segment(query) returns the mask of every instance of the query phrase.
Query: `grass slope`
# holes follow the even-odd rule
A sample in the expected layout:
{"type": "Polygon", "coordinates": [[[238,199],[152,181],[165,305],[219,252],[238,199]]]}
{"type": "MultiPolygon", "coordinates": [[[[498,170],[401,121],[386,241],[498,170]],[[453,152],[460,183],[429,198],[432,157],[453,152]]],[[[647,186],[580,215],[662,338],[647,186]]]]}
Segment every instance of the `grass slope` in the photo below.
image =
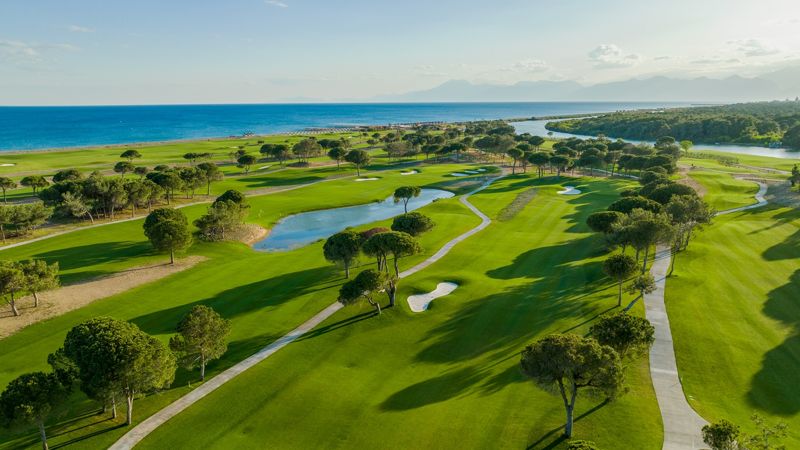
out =
{"type": "MultiPolygon", "coordinates": [[[[528,343],[549,333],[570,331],[584,334],[599,315],[616,309],[615,289],[604,280],[600,268],[604,253],[600,238],[589,233],[583,222],[588,214],[609,204],[628,183],[583,179],[534,181],[526,175],[503,179],[470,200],[493,218],[521,192],[535,185],[540,189],[537,197],[511,220],[496,223],[456,248],[439,262],[402,282],[399,294],[401,305],[375,318],[367,306],[344,309],[310,333],[199,402],[155,432],[139,446],[144,449],[178,447],[228,448],[414,448],[423,443],[428,448],[561,448],[560,429],[564,412],[559,399],[536,388],[518,372],[518,352],[528,343]],[[430,291],[440,281],[453,281],[461,286],[452,294],[435,300],[427,313],[412,314],[404,301],[409,294],[430,291]],[[555,195],[563,183],[575,186],[588,194],[577,197],[555,195]]],[[[662,447],[660,418],[645,359],[629,368],[630,393],[612,404],[585,398],[579,399],[575,437],[595,440],[603,448],[656,449],[662,447]]],[[[643,314],[641,303],[633,313],[643,314]]]]}
{"type": "Polygon", "coordinates": [[[666,298],[679,368],[685,392],[694,408],[709,421],[727,418],[753,433],[749,416],[756,411],[773,424],[780,420],[788,422],[790,435],[786,448],[800,448],[800,378],[796,369],[800,366],[800,340],[798,334],[800,323],[800,305],[797,301],[800,288],[800,212],[786,208],[768,207],[715,218],[715,224],[697,237],[686,252],[679,255],[674,276],[667,281],[666,298]]]}
{"type": "Polygon", "coordinates": [[[717,210],[720,211],[748,205],[755,203],[754,196],[758,191],[758,185],[752,181],[735,179],[729,173],[711,172],[698,170],[694,170],[687,173],[690,177],[702,185],[705,189],[704,200],[717,210]]]}
{"type": "MultiPolygon", "coordinates": [[[[322,259],[321,242],[286,253],[258,253],[239,243],[213,244],[197,243],[190,252],[207,256],[209,260],[183,273],[98,302],[56,318],[33,325],[0,342],[0,386],[24,372],[47,368],[45,356],[60,346],[67,331],[76,324],[91,317],[107,315],[134,322],[144,330],[166,341],[180,318],[195,304],[209,304],[234,322],[230,348],[224,358],[208,367],[212,375],[241,360],[301,323],[332,302],[342,281],[340,271],[322,259]]],[[[141,232],[141,220],[81,231],[1,252],[3,258],[41,257],[61,261],[66,281],[73,281],[157,260],[164,260],[164,255],[153,255],[141,232]]],[[[397,172],[367,186],[344,180],[321,184],[273,196],[260,196],[251,199],[253,221],[268,225],[290,212],[385,199],[398,184],[411,182],[397,172]]],[[[105,448],[126,430],[103,416],[95,416],[96,405],[76,394],[73,408],[60,425],[51,429],[53,445],[81,442],[80,448],[105,448]]],[[[433,203],[422,210],[437,222],[437,227],[419,239],[426,253],[401,261],[402,267],[409,267],[439,249],[446,241],[476,225],[480,221],[454,198],[433,203]]],[[[138,422],[188,391],[198,375],[180,371],[172,389],[136,402],[138,422]]],[[[447,175],[455,167],[443,165],[415,175],[418,184],[449,183],[447,175]]],[[[36,434],[19,435],[0,434],[1,448],[36,446],[36,434]]],[[[201,207],[192,207],[186,211],[195,216],[203,211],[201,207]]]]}

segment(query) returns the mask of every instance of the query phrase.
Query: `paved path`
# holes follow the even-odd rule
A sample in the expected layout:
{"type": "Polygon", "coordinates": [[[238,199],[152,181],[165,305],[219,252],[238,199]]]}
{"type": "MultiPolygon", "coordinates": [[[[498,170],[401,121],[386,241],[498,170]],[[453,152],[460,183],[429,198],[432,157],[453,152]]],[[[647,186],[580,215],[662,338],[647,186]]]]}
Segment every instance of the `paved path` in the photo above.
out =
{"type": "Polygon", "coordinates": [[[757,203],[746,206],[731,209],[718,212],[717,215],[721,215],[733,213],[751,209],[760,207],[765,205],[768,203],[765,197],[767,191],[768,185],[760,181],[748,180],[754,182],[759,185],[759,189],[755,196],[757,203]]]}
{"type": "MultiPolygon", "coordinates": [[[[143,421],[130,430],[111,446],[108,450],[130,450],[149,434],[161,425],[238,375],[262,361],[311,330],[343,307],[339,302],[335,302],[293,330],[251,356],[212,378],[195,389],[143,421]]],[[[403,278],[411,275],[429,266],[443,257],[458,243],[484,229],[491,223],[490,219],[467,200],[469,196],[486,188],[501,176],[489,180],[477,189],[463,196],[460,201],[483,220],[479,225],[448,242],[440,250],[430,257],[412,268],[400,273],[398,277],[403,278]]]]}
{"type": "MultiPolygon", "coordinates": [[[[701,429],[707,422],[694,411],[686,399],[678,372],[670,326],[664,299],[666,279],[671,260],[670,248],[666,246],[659,246],[650,271],[656,282],[656,289],[653,293],[644,295],[646,317],[655,327],[655,342],[650,352],[650,366],[651,376],[662,417],[664,432],[663,450],[695,450],[707,448],[702,439],[701,429]]],[[[731,213],[756,208],[766,205],[765,195],[767,190],[767,185],[757,181],[760,189],[755,196],[757,203],[747,206],[719,212],[718,215],[731,213]]]]}
{"type": "Polygon", "coordinates": [[[438,252],[419,264],[399,274],[399,278],[407,277],[424,269],[436,262],[446,255],[454,246],[486,228],[492,222],[488,217],[469,202],[468,197],[487,188],[491,183],[503,177],[497,177],[489,180],[473,191],[461,197],[460,201],[481,219],[481,223],[474,228],[455,238],[444,245],[438,252]]]}

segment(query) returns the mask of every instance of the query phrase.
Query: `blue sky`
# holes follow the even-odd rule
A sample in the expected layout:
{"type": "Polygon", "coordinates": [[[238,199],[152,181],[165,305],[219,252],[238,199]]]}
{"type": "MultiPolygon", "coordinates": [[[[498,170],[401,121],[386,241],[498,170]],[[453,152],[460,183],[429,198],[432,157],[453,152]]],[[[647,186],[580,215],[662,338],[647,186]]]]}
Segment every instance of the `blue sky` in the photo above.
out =
{"type": "Polygon", "coordinates": [[[353,100],[432,87],[451,79],[508,84],[520,81],[572,79],[585,84],[657,75],[684,77],[741,75],[748,76],[800,63],[800,2],[784,0],[603,1],[431,0],[426,1],[294,0],[136,0],[3,0],[0,6],[0,104],[106,104],[262,102],[310,99],[353,100]]]}

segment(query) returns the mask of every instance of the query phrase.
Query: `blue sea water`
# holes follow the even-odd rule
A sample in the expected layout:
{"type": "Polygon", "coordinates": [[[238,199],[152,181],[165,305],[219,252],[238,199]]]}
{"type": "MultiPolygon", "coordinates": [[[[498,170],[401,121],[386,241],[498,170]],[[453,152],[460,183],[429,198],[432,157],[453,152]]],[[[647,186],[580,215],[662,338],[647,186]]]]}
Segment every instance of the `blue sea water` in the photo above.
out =
{"type": "Polygon", "coordinates": [[[447,122],[606,112],[627,109],[685,106],[687,104],[651,103],[573,102],[520,103],[429,103],[361,104],[264,104],[121,106],[33,107],[0,107],[0,151],[91,146],[185,139],[195,139],[239,135],[249,131],[258,134],[298,131],[308,128],[325,128],[396,123],[443,121],[447,122]]]}

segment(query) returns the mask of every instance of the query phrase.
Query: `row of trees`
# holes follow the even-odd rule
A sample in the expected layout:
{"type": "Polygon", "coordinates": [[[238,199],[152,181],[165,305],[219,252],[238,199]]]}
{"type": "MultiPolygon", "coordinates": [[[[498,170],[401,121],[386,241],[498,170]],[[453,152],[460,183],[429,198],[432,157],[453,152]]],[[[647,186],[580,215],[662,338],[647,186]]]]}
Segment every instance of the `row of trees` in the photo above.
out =
{"type": "MultiPolygon", "coordinates": [[[[644,171],[653,171],[667,173],[673,173],[676,169],[677,160],[681,153],[681,147],[671,138],[661,138],[654,147],[646,144],[634,145],[618,140],[613,142],[606,139],[583,139],[572,138],[555,143],[552,151],[538,151],[528,142],[524,142],[506,151],[513,160],[512,169],[514,173],[518,163],[525,172],[528,163],[536,166],[540,177],[547,171],[554,172],[560,176],[563,172],[577,168],[589,171],[589,175],[594,175],[595,169],[603,169],[612,176],[618,171],[630,172],[635,170],[640,174],[644,171]]],[[[532,140],[539,138],[533,135],[532,140]]]]}
{"type": "Polygon", "coordinates": [[[43,260],[33,259],[19,262],[11,261],[0,261],[0,296],[4,297],[9,305],[14,316],[19,316],[17,301],[25,295],[32,295],[34,300],[34,307],[39,307],[39,294],[59,286],[59,267],[58,263],[49,264],[43,260]]]}
{"type": "Polygon", "coordinates": [[[52,371],[27,373],[11,381],[0,396],[0,424],[6,427],[25,427],[33,425],[38,427],[43,449],[48,450],[46,427],[47,422],[65,412],[70,391],[77,385],[86,396],[100,403],[104,412],[110,409],[112,418],[117,419],[117,401],[124,399],[126,403],[126,424],[132,425],[134,400],[139,396],[170,387],[174,379],[178,363],[189,369],[200,368],[201,380],[205,380],[205,368],[207,363],[222,356],[227,349],[227,340],[230,330],[230,323],[208,306],[194,306],[178,323],[175,335],[166,346],[131,323],[107,317],[94,318],[72,328],[67,334],[62,347],[47,357],[52,371]]]}
{"type": "MultiPolygon", "coordinates": [[[[393,219],[391,230],[383,228],[374,228],[360,233],[350,229],[335,234],[328,238],[323,247],[323,254],[327,261],[343,265],[346,279],[350,279],[350,269],[362,253],[368,257],[375,258],[377,269],[367,269],[361,272],[353,279],[342,285],[338,299],[343,305],[351,305],[363,300],[375,307],[377,314],[381,313],[380,303],[375,297],[383,291],[388,295],[389,307],[394,306],[398,280],[400,275],[398,259],[419,253],[421,249],[415,237],[433,228],[434,222],[423,214],[414,212],[408,213],[407,208],[405,213],[393,219]]],[[[419,195],[419,187],[400,187],[395,193],[396,202],[405,201],[419,195]]]]}

